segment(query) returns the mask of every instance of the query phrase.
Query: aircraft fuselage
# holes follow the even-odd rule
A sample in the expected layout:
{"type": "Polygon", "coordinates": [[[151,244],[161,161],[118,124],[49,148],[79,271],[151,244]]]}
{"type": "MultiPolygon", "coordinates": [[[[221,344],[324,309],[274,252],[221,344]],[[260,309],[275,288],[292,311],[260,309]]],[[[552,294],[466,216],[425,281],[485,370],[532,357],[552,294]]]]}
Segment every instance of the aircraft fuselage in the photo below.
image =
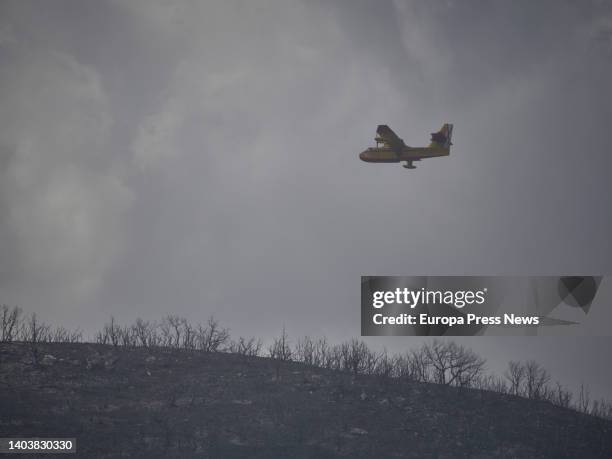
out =
{"type": "Polygon", "coordinates": [[[402,151],[398,153],[394,149],[383,147],[371,147],[361,152],[359,158],[363,161],[377,163],[394,163],[404,161],[416,161],[425,158],[448,156],[451,149],[447,148],[425,147],[404,147],[402,151]]]}

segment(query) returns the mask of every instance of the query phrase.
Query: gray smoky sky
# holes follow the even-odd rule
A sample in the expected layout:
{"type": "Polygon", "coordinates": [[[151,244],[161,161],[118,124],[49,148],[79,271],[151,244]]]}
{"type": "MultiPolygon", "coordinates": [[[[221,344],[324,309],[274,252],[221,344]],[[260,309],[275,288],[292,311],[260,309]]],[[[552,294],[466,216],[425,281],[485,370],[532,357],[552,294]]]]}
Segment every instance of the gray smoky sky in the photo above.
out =
{"type": "MultiPolygon", "coordinates": [[[[611,147],[612,95],[612,6],[606,1],[217,1],[4,1],[0,2],[0,302],[35,312],[51,323],[93,331],[112,315],[125,323],[139,316],[153,320],[171,312],[199,321],[213,314],[236,335],[271,337],[285,325],[291,336],[326,335],[333,343],[359,334],[360,275],[501,275],[610,274],[612,265],[611,147]],[[359,162],[357,154],[372,143],[377,124],[388,124],[410,145],[422,145],[443,122],[455,123],[452,156],[421,162],[417,170],[359,162]]],[[[510,358],[536,358],[549,366],[554,376],[570,384],[589,383],[594,392],[612,397],[612,370],[601,364],[601,355],[612,350],[610,338],[475,338],[461,340],[489,358],[491,369],[501,369],[510,358]]],[[[408,338],[370,339],[371,344],[398,351],[416,343],[408,338]]]]}

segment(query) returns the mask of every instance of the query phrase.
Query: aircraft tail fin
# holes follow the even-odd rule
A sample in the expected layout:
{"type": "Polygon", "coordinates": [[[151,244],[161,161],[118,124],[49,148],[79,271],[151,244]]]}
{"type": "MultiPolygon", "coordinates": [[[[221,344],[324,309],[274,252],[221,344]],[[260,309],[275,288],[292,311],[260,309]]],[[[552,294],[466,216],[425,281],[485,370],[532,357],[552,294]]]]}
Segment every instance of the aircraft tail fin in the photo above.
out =
{"type": "Polygon", "coordinates": [[[431,142],[430,147],[439,148],[445,148],[449,149],[452,144],[451,140],[453,131],[453,124],[447,124],[444,124],[440,130],[436,132],[431,134],[431,142]]]}

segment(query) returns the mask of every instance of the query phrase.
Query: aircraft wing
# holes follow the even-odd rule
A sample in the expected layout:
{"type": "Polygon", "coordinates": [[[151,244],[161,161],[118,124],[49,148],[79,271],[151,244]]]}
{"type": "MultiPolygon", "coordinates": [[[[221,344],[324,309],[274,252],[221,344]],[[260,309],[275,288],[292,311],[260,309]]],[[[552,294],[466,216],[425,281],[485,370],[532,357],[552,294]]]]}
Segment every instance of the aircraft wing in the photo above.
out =
{"type": "Polygon", "coordinates": [[[377,128],[377,134],[375,140],[382,143],[388,148],[392,149],[397,153],[401,153],[406,146],[403,140],[396,135],[387,125],[379,125],[377,128]]]}

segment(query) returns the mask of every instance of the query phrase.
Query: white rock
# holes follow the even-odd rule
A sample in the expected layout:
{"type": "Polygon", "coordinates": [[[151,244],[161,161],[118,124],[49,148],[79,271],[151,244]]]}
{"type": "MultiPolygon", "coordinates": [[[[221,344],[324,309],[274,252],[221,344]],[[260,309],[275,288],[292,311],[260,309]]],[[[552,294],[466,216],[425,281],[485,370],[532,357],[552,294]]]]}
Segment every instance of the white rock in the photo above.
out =
{"type": "Polygon", "coordinates": [[[247,399],[243,400],[232,400],[233,405],[234,404],[245,405],[251,405],[252,403],[252,401],[250,400],[246,400],[247,399]]]}
{"type": "Polygon", "coordinates": [[[42,366],[43,365],[50,366],[57,362],[57,358],[52,355],[48,354],[47,354],[45,355],[44,355],[41,361],[42,366]]]}

